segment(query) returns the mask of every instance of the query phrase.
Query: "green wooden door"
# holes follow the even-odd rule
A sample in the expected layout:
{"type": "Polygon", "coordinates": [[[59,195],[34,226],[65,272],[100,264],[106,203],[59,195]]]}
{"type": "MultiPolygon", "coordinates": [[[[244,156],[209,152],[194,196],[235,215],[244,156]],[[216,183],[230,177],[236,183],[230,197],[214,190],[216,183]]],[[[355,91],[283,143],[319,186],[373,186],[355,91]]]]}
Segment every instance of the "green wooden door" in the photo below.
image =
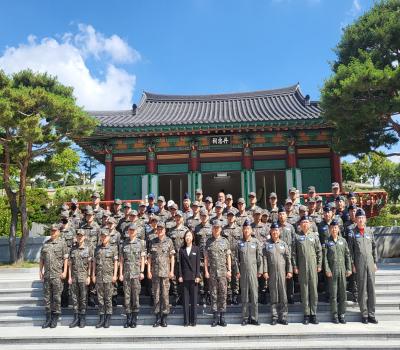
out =
{"type": "Polygon", "coordinates": [[[145,173],[145,166],[116,166],[114,172],[115,172],[114,183],[114,198],[125,199],[141,199],[142,195],[141,193],[142,187],[142,177],[141,175],[145,173]]]}
{"type": "Polygon", "coordinates": [[[303,192],[307,191],[308,186],[315,186],[318,193],[319,192],[330,192],[332,179],[331,176],[331,166],[329,158],[312,158],[310,159],[300,159],[298,162],[301,169],[302,181],[302,188],[303,192]]]}

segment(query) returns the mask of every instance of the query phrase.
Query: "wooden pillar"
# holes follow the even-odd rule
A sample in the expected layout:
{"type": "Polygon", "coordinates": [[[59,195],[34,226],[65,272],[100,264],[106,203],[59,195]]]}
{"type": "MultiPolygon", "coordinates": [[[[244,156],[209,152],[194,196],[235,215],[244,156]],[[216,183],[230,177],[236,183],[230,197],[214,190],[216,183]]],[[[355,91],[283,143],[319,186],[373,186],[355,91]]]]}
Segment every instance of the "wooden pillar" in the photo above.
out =
{"type": "Polygon", "coordinates": [[[296,168],[297,166],[297,161],[295,145],[295,139],[296,138],[292,137],[288,140],[287,159],[287,167],[290,168],[296,168]]]}
{"type": "Polygon", "coordinates": [[[147,172],[150,174],[154,174],[157,172],[157,168],[156,159],[155,150],[153,145],[149,145],[147,151],[147,172]]]}
{"type": "Polygon", "coordinates": [[[253,158],[252,149],[251,149],[249,140],[245,139],[243,143],[243,147],[242,164],[243,169],[247,170],[251,170],[253,167],[253,158]]]}
{"type": "Polygon", "coordinates": [[[336,153],[333,150],[331,153],[332,178],[333,182],[338,182],[340,186],[341,189],[342,187],[342,176],[341,163],[340,156],[336,153]]]}
{"type": "Polygon", "coordinates": [[[189,170],[192,172],[197,172],[199,169],[199,161],[198,146],[196,141],[193,141],[191,145],[190,157],[189,162],[189,170]]]}
{"type": "Polygon", "coordinates": [[[105,180],[104,199],[107,200],[112,200],[113,198],[113,182],[114,184],[113,174],[112,153],[110,152],[105,154],[105,180]]]}

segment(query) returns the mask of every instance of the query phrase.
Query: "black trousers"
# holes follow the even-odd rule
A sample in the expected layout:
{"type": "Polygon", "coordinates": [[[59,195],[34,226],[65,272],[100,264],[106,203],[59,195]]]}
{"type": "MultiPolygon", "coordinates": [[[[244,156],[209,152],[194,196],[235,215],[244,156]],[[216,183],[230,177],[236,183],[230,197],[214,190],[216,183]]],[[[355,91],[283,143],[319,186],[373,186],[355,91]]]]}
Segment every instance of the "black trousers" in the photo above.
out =
{"type": "Polygon", "coordinates": [[[191,323],[197,323],[197,308],[198,288],[198,284],[193,280],[183,281],[183,291],[184,313],[184,324],[191,323]]]}

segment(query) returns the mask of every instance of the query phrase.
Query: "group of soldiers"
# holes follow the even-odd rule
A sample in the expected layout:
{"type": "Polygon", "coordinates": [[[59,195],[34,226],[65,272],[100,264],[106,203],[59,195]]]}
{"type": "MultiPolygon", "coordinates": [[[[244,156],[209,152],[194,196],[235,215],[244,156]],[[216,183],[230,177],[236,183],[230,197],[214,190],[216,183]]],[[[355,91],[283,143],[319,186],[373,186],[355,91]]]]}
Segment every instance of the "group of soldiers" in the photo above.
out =
{"type": "Polygon", "coordinates": [[[136,327],[140,305],[139,298],[141,291],[151,295],[156,320],[153,326],[167,326],[167,317],[170,311],[170,293],[175,306],[181,302],[181,286],[178,280],[179,250],[183,245],[185,233],[192,230],[200,253],[199,305],[210,304],[213,314],[212,326],[226,326],[225,315],[227,304],[242,304],[242,325],[258,325],[258,300],[265,304],[268,289],[271,304],[272,324],[288,324],[288,303],[294,303],[294,291],[299,288],[304,314],[303,324],[318,324],[317,313],[318,289],[330,301],[333,323],[346,323],[346,290],[349,289],[359,304],[363,323],[376,323],[374,282],[376,267],[376,248],[373,234],[366,224],[365,212],[357,206],[356,194],[350,192],[346,197],[341,195],[339,183],[332,183],[332,194],[325,199],[317,195],[315,188],[311,185],[303,205],[295,188],[290,188],[288,197],[280,207],[276,193],[269,194],[269,209],[263,209],[258,206],[255,192],[249,194],[247,207],[245,198],[237,198],[235,208],[233,196],[219,191],[216,203],[211,196],[203,197],[203,191],[199,188],[193,201],[185,194],[181,210],[173,200],[167,202],[163,196],[156,197],[152,194],[138,204],[138,210],[133,209],[131,203],[115,199],[110,212],[100,207],[100,195],[94,192],[91,205],[80,209],[76,198],[61,207],[60,222],[51,226],[51,235],[42,248],[40,259],[40,277],[43,281],[46,319],[42,327],[56,328],[62,305],[68,305],[68,296],[72,299],[74,318],[69,327],[85,327],[87,305],[94,304],[97,297],[99,320],[95,327],[109,327],[119,288],[123,291],[126,316],[125,328],[136,327]]]}

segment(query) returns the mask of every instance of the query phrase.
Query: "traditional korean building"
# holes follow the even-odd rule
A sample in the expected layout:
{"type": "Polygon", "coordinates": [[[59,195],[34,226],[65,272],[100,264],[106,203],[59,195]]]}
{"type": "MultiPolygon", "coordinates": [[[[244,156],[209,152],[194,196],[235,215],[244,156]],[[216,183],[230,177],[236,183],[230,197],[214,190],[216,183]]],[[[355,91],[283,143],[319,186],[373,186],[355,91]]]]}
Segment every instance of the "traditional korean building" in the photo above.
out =
{"type": "Polygon", "coordinates": [[[219,190],[232,194],[236,199],[242,196],[247,199],[249,192],[255,191],[261,205],[265,207],[270,192],[276,192],[281,200],[287,197],[288,189],[293,186],[304,192],[310,184],[316,186],[318,192],[329,192],[333,181],[341,183],[340,159],[331,149],[332,128],[322,119],[320,104],[301,94],[299,84],[285,88],[253,92],[209,95],[164,95],[144,92],[139,105],[129,110],[117,111],[98,111],[89,113],[99,120],[99,125],[91,137],[79,140],[79,144],[89,153],[105,164],[105,199],[140,199],[152,192],[180,203],[184,193],[188,192],[194,197],[195,188],[203,188],[204,195],[211,195],[215,198],[219,190]]]}

